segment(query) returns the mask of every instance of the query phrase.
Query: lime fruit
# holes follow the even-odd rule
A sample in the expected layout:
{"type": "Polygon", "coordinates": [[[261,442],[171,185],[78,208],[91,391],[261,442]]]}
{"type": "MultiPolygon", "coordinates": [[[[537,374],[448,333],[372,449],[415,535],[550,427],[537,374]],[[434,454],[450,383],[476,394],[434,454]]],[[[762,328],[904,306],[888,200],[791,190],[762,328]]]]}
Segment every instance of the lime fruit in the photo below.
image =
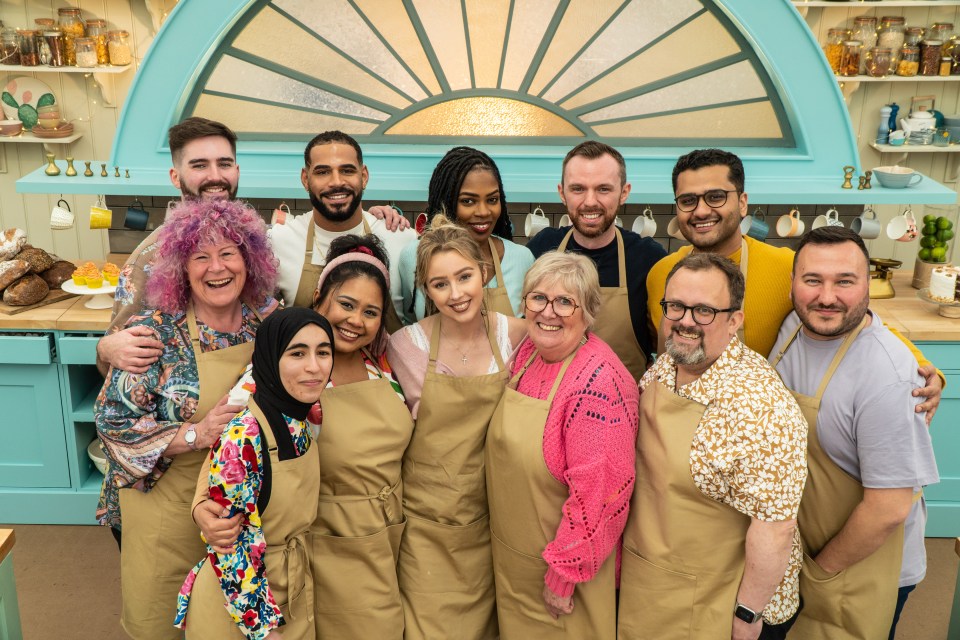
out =
{"type": "Polygon", "coordinates": [[[937,217],[931,214],[930,214],[923,216],[923,223],[926,224],[931,223],[931,222],[935,223],[937,219],[937,217]]]}
{"type": "Polygon", "coordinates": [[[931,249],[931,256],[934,261],[940,262],[944,261],[945,257],[946,251],[945,247],[935,247],[931,249]]]}
{"type": "Polygon", "coordinates": [[[926,261],[930,261],[932,256],[932,251],[928,248],[922,248],[918,253],[919,259],[926,261]]]}
{"type": "Polygon", "coordinates": [[[922,229],[921,233],[925,236],[932,236],[936,234],[937,228],[935,222],[930,224],[925,224],[922,229]]]}
{"type": "Polygon", "coordinates": [[[934,246],[936,241],[935,237],[923,235],[920,240],[920,246],[924,248],[930,248],[934,246]]]}
{"type": "Polygon", "coordinates": [[[942,229],[937,232],[936,236],[937,240],[945,242],[951,240],[954,236],[954,231],[947,229],[942,229]]]}
{"type": "Polygon", "coordinates": [[[936,222],[937,229],[944,230],[952,229],[953,223],[948,219],[944,217],[939,217],[936,222]]]}

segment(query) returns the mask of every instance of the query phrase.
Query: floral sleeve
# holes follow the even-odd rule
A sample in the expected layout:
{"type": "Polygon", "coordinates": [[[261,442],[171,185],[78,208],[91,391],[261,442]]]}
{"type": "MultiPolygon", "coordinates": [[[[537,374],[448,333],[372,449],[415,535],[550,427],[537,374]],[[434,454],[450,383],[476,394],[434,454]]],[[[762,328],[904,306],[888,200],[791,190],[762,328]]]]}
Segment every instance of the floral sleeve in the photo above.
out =
{"type": "MultiPolygon", "coordinates": [[[[249,410],[245,410],[232,420],[218,442],[211,450],[209,485],[209,497],[221,505],[230,508],[230,516],[240,513],[244,514],[242,528],[231,554],[218,554],[208,547],[207,559],[218,577],[225,599],[225,607],[244,635],[252,640],[262,640],[273,630],[284,624],[280,610],[269,587],[263,558],[266,548],[257,501],[261,484],[261,438],[259,425],[249,410]]],[[[184,628],[192,583],[203,562],[192,571],[178,597],[178,607],[175,625],[184,628]]]]}

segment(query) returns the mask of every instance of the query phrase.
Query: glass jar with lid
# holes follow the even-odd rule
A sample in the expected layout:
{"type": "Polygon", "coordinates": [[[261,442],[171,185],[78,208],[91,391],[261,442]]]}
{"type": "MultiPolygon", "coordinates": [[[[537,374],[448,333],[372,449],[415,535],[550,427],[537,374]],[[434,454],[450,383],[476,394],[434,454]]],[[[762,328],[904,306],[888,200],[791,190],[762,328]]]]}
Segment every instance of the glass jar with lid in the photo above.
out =
{"type": "Polygon", "coordinates": [[[51,30],[57,27],[55,19],[51,18],[35,18],[34,21],[36,30],[41,31],[51,30]]]}
{"type": "Polygon", "coordinates": [[[843,42],[842,49],[839,75],[846,77],[851,77],[859,75],[862,44],[859,40],[848,40],[843,42]]]}
{"type": "Polygon", "coordinates": [[[72,7],[64,7],[58,9],[59,25],[64,41],[64,55],[67,66],[76,66],[75,42],[76,38],[85,37],[85,25],[81,18],[81,9],[72,7]]]}
{"type": "Polygon", "coordinates": [[[863,59],[863,65],[866,75],[873,77],[884,77],[890,74],[893,69],[893,59],[892,50],[886,48],[875,47],[864,50],[863,59]]]}
{"type": "Polygon", "coordinates": [[[920,58],[920,47],[917,45],[909,45],[905,44],[901,49],[898,63],[896,69],[896,75],[906,77],[916,76],[919,72],[920,58]]]}
{"type": "Polygon", "coordinates": [[[20,65],[20,53],[18,32],[11,28],[4,28],[0,33],[0,64],[15,65],[20,65]]]}
{"type": "Polygon", "coordinates": [[[942,56],[943,42],[939,40],[929,39],[925,39],[920,46],[920,65],[919,74],[925,76],[934,76],[938,75],[940,60],[942,56]]]}
{"type": "MultiPolygon", "coordinates": [[[[862,51],[866,52],[876,47],[877,43],[877,19],[873,16],[858,16],[854,21],[854,27],[852,33],[852,39],[861,41],[863,44],[862,51]]],[[[861,56],[861,73],[865,73],[865,56],[861,56]]]]}
{"type": "Polygon", "coordinates": [[[899,49],[904,44],[905,36],[905,18],[901,16],[883,16],[879,23],[877,45],[882,48],[889,48],[895,51],[899,49]]]}
{"type": "Polygon", "coordinates": [[[927,37],[933,39],[941,40],[943,43],[943,55],[950,55],[955,44],[956,39],[956,35],[954,31],[954,24],[949,22],[938,22],[933,24],[927,32],[927,37]]]}
{"type": "Polygon", "coordinates": [[[905,34],[904,43],[910,45],[914,45],[918,46],[923,39],[925,30],[921,27],[907,27],[905,30],[905,34]]]}
{"type": "Polygon", "coordinates": [[[75,47],[76,67],[91,68],[98,66],[97,57],[96,43],[94,38],[86,37],[75,39],[75,47]]]}
{"type": "Polygon", "coordinates": [[[109,64],[109,57],[107,45],[107,31],[105,19],[88,19],[86,22],[86,34],[95,40],[98,63],[100,65],[105,65],[109,64]]]}
{"type": "Polygon", "coordinates": [[[40,47],[40,56],[41,62],[49,66],[56,67],[60,67],[65,66],[66,60],[62,33],[58,30],[42,31],[42,37],[40,47]]]}
{"type": "Polygon", "coordinates": [[[835,74],[839,74],[840,70],[840,63],[843,47],[843,43],[846,39],[847,33],[845,29],[831,28],[828,31],[827,41],[824,46],[824,50],[825,56],[831,69],[835,74]]]}
{"type": "Polygon", "coordinates": [[[120,66],[127,65],[132,62],[132,57],[129,42],[129,33],[124,30],[114,30],[108,32],[108,52],[111,65],[120,66]]]}
{"type": "Polygon", "coordinates": [[[38,66],[40,63],[37,42],[38,31],[26,29],[19,29],[17,32],[20,55],[20,64],[24,66],[38,66]]]}

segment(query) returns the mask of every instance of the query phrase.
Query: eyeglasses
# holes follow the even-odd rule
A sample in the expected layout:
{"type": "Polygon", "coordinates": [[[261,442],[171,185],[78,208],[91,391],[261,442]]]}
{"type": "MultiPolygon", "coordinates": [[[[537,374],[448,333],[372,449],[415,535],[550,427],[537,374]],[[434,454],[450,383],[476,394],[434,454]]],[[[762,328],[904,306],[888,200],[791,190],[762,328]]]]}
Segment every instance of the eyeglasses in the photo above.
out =
{"type": "Polygon", "coordinates": [[[524,297],[524,303],[526,310],[535,313],[539,313],[545,310],[546,306],[550,303],[555,314],[561,317],[568,317],[572,315],[579,306],[572,298],[565,296],[558,296],[552,299],[541,293],[531,292],[524,297]]]}
{"type": "Polygon", "coordinates": [[[676,301],[668,301],[662,298],[660,305],[666,318],[673,321],[680,321],[689,309],[691,316],[696,324],[703,326],[710,325],[714,320],[717,313],[726,312],[733,312],[739,310],[736,308],[718,309],[705,305],[697,305],[689,306],[676,301]]]}
{"type": "Polygon", "coordinates": [[[711,208],[717,208],[722,207],[727,201],[729,193],[739,193],[739,190],[729,190],[715,189],[707,191],[703,194],[693,194],[691,193],[678,195],[674,200],[678,209],[684,212],[690,212],[695,210],[702,199],[707,206],[711,208]]]}

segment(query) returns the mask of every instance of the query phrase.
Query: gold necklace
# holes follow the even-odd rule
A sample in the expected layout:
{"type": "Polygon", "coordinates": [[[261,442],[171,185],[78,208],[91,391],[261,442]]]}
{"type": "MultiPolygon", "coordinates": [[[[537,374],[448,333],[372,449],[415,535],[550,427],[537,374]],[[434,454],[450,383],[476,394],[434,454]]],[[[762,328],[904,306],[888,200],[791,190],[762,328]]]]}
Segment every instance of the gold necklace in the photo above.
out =
{"type": "MultiPolygon", "coordinates": [[[[464,366],[468,363],[468,353],[473,349],[468,347],[467,351],[461,350],[455,341],[446,336],[441,322],[440,327],[441,338],[445,336],[447,340],[454,348],[457,351],[461,354],[461,361],[464,366]]],[[[472,339],[468,342],[472,345],[476,345],[476,340],[472,339]]],[[[439,317],[436,321],[440,322],[439,317]]]]}

